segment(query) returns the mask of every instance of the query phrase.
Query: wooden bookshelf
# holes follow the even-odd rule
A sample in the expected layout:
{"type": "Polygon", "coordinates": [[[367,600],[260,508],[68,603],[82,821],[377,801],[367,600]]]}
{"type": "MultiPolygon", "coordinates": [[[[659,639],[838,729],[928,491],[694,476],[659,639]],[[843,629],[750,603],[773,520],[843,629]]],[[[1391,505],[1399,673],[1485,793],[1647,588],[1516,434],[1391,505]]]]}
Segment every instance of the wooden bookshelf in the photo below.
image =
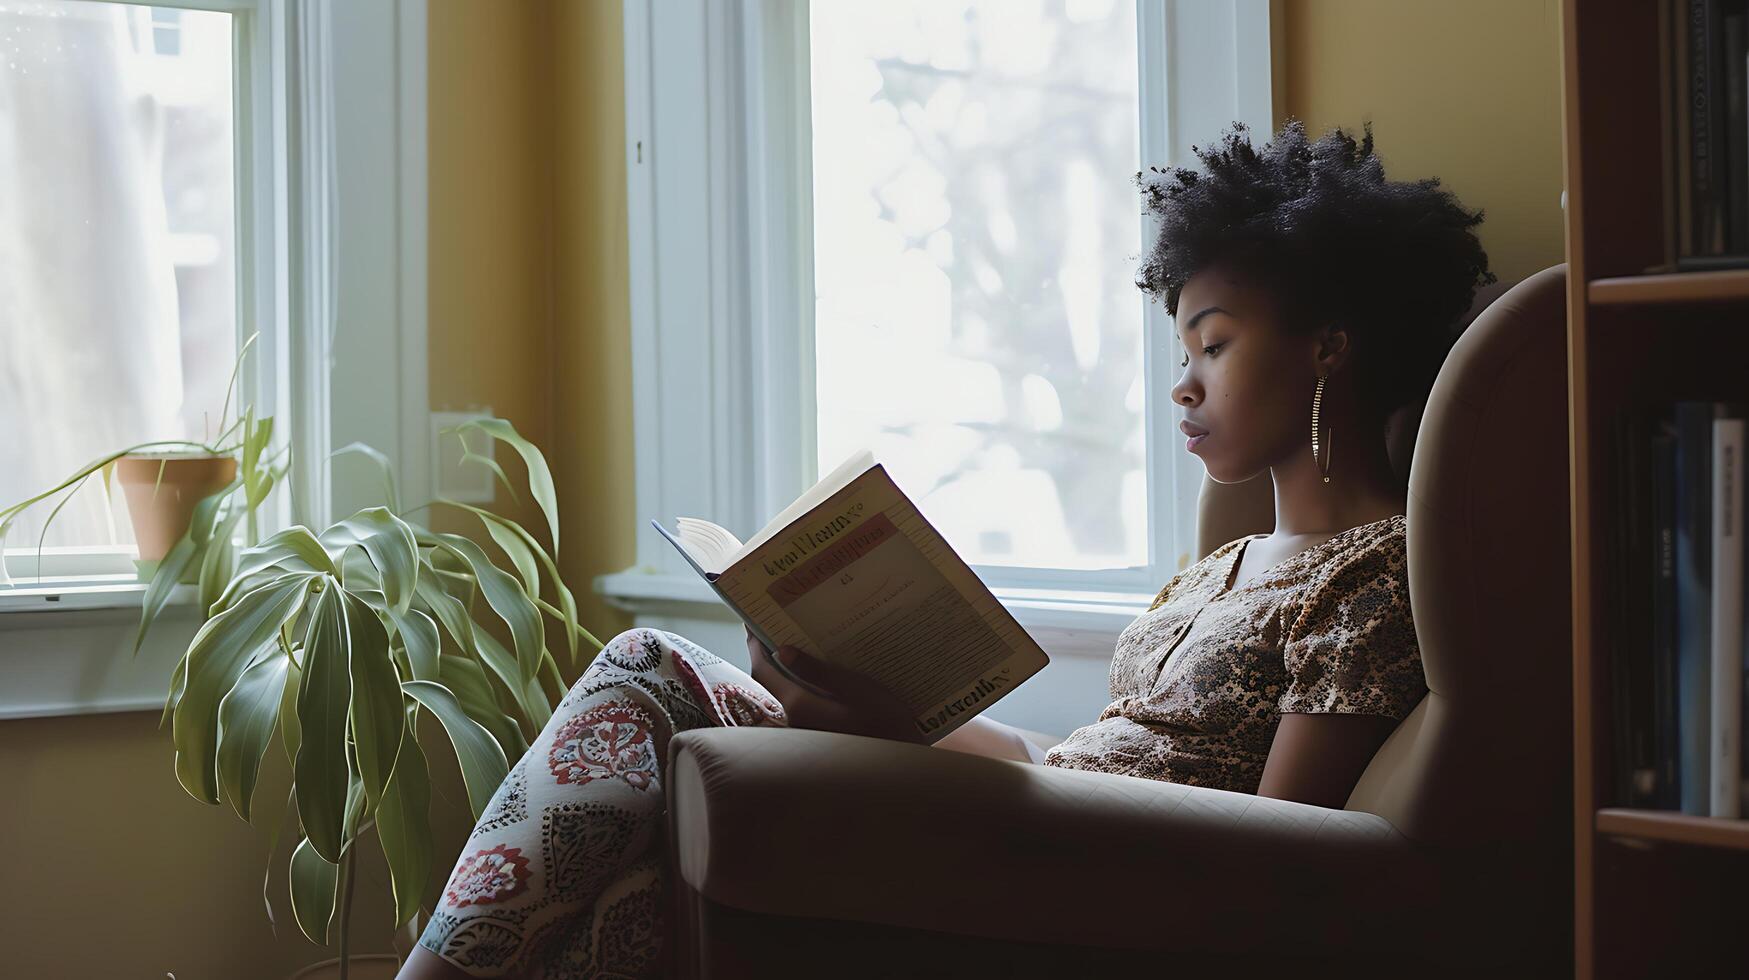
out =
{"type": "Polygon", "coordinates": [[[1749,269],[1631,276],[1596,279],[1590,283],[1588,300],[1593,305],[1666,304],[1724,302],[1749,300],[1749,269]]]}
{"type": "Polygon", "coordinates": [[[1595,827],[1597,834],[1648,841],[1660,841],[1749,851],[1749,820],[1731,820],[1701,817],[1663,811],[1621,808],[1602,808],[1597,811],[1595,827]]]}
{"type": "Polygon", "coordinates": [[[1612,527],[1626,516],[1616,498],[1614,426],[1623,411],[1648,411],[1672,400],[1749,398],[1749,269],[1646,275],[1665,261],[1660,4],[1651,0],[1563,0],[1563,116],[1567,199],[1569,448],[1573,587],[1574,923],[1575,974],[1583,980],[1600,977],[1749,975],[1749,947],[1736,938],[1749,915],[1749,820],[1719,820],[1625,807],[1613,795],[1611,668],[1613,630],[1608,561],[1612,527]]]}

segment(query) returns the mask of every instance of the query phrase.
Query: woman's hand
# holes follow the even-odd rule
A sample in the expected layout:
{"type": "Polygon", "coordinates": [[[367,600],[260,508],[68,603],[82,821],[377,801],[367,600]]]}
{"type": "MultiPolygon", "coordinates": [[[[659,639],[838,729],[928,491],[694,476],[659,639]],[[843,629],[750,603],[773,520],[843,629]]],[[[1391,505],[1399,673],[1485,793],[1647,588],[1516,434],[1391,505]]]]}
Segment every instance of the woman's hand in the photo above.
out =
{"type": "Polygon", "coordinates": [[[927,738],[919,732],[908,709],[897,696],[865,675],[827,664],[792,646],[782,646],[774,654],[748,628],[747,643],[752,665],[752,678],[783,703],[789,726],[927,744],[927,738]],[[770,661],[780,657],[782,666],[827,693],[824,697],[794,682],[770,661]]]}

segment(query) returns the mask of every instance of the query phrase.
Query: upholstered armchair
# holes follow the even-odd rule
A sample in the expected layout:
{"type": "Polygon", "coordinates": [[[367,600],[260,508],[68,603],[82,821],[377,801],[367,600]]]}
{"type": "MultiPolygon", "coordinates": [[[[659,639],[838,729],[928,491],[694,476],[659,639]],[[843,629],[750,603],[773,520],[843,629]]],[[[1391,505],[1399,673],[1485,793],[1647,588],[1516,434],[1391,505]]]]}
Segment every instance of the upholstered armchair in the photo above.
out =
{"type": "MultiPolygon", "coordinates": [[[[1479,296],[1475,318],[1446,361],[1426,403],[1400,412],[1391,432],[1392,461],[1407,472],[1410,597],[1430,692],[1384,743],[1341,810],[1122,776],[1028,765],[895,742],[811,731],[750,728],[692,729],[670,743],[670,831],[675,863],[677,970],[682,977],[1174,976],[1209,967],[1226,976],[1374,976],[1571,975],[1571,692],[1565,265],[1479,296]]],[[[1205,484],[1200,503],[1199,556],[1242,534],[1272,530],[1274,505],[1266,474],[1244,485],[1205,484]]]]}

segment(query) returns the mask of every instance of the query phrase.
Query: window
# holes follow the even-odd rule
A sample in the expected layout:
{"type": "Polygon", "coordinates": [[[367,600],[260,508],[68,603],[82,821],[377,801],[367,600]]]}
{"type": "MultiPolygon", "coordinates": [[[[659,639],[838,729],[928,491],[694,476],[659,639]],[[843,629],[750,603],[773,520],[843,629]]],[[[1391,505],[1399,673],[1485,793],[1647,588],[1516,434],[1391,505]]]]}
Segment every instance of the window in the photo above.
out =
{"type": "MultiPolygon", "coordinates": [[[[1268,0],[999,0],[717,0],[678,0],[655,19],[645,4],[625,5],[628,196],[638,523],[695,514],[749,534],[825,471],[862,446],[873,448],[925,513],[1027,626],[1063,626],[1074,642],[1109,656],[1109,640],[1173,573],[1192,562],[1202,465],[1183,451],[1168,395],[1181,351],[1165,312],[1132,285],[1146,228],[1135,172],[1192,160],[1191,149],[1237,120],[1273,132],[1268,0]]],[[[638,565],[596,583],[666,628],[689,628],[671,603],[713,600],[652,530],[640,530],[638,565]]]]}
{"type": "Polygon", "coordinates": [[[1149,560],[1141,330],[1144,301],[1131,283],[1141,227],[1133,176],[1139,169],[1136,7],[1112,0],[1029,5],[1008,0],[895,0],[879,4],[815,3],[810,12],[818,461],[825,468],[865,446],[872,447],[922,511],[971,564],[1062,569],[1127,568],[1149,560]]]}
{"type": "MultiPolygon", "coordinates": [[[[216,435],[238,342],[232,13],[65,0],[0,1],[0,171],[8,175],[0,188],[0,327],[0,417],[29,422],[0,428],[0,500],[9,505],[52,486],[90,460],[126,445],[153,440],[208,440],[216,435]]],[[[39,540],[61,552],[126,548],[134,540],[124,506],[95,478],[74,494],[43,534],[52,503],[27,510],[8,537],[9,550],[34,549],[39,540]]]]}
{"type": "MultiPolygon", "coordinates": [[[[382,500],[380,476],[363,458],[330,459],[331,449],[360,440],[387,453],[409,500],[430,497],[426,332],[426,4],[311,0],[0,0],[0,241],[0,419],[0,498],[6,505],[48,488],[92,459],[134,442],[216,435],[239,342],[259,333],[229,409],[234,420],[239,399],[275,417],[273,454],[291,447],[291,472],[260,516],[261,534],[293,522],[314,526],[382,500]]],[[[6,539],[14,588],[0,590],[0,611],[137,603],[131,527],[120,493],[106,507],[96,478],[52,522],[40,582],[30,555],[51,505],[31,508],[6,539]]]]}

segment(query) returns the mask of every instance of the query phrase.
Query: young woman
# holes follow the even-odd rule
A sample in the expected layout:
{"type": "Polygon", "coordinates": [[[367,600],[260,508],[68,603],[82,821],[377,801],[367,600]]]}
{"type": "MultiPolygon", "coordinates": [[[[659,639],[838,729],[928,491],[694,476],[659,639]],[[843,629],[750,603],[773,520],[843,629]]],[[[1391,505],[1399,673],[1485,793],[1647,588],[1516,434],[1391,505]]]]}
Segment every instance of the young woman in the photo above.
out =
{"type": "MultiPolygon", "coordinates": [[[[1188,448],[1217,482],[1237,484],[1268,470],[1274,485],[1276,529],[1228,542],[1172,578],[1118,640],[1109,676],[1113,700],[1097,719],[1057,744],[980,715],[935,745],[1028,763],[1120,773],[1340,807],[1381,743],[1426,691],[1407,592],[1405,493],[1386,456],[1385,423],[1392,410],[1425,397],[1479,286],[1495,281],[1473,228],[1482,221],[1432,179],[1387,182],[1368,127],[1360,143],[1338,128],[1312,142],[1292,120],[1259,150],[1238,123],[1190,169],[1152,170],[1138,176],[1160,231],[1138,274],[1138,286],[1165,303],[1187,353],[1171,395],[1188,448]]],[[[660,765],[672,732],[702,725],[786,725],[920,741],[897,700],[865,679],[786,648],[770,652],[749,634],[752,678],[673,633],[632,629],[608,644],[504,783],[478,824],[402,977],[656,975],[662,965],[665,906],[660,765]],[[771,666],[773,656],[833,696],[810,693],[771,666]]]]}

